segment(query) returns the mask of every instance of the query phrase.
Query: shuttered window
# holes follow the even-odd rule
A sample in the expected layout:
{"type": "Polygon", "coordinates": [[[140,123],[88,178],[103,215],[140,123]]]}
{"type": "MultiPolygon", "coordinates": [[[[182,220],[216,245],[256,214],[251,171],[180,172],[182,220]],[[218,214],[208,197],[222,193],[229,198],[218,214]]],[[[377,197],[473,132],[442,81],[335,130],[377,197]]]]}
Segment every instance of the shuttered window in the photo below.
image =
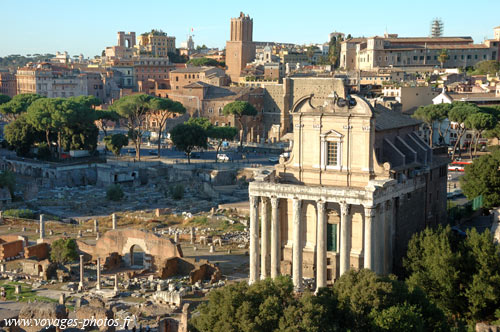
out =
{"type": "Polygon", "coordinates": [[[337,224],[327,224],[327,251],[331,251],[336,252],[337,250],[337,224]]]}

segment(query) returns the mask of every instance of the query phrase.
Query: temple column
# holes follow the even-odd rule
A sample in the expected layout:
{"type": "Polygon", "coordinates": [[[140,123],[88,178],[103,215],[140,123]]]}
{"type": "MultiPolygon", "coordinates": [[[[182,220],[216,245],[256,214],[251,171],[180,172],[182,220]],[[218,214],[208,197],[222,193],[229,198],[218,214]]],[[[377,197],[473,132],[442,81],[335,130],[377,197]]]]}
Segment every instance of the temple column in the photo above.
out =
{"type": "Polygon", "coordinates": [[[45,235],[45,224],[44,215],[42,214],[40,214],[39,222],[40,234],[40,240],[42,240],[43,242],[45,235]]]}
{"type": "Polygon", "coordinates": [[[271,216],[272,219],[271,224],[271,277],[276,278],[280,273],[280,232],[279,209],[279,198],[275,197],[271,197],[271,209],[272,207],[271,216]]]}
{"type": "Polygon", "coordinates": [[[326,246],[327,242],[327,223],[325,211],[326,211],[325,206],[326,203],[323,201],[317,201],[317,229],[316,268],[316,290],[322,287],[326,287],[326,278],[327,256],[326,254],[327,250],[326,246]]]}
{"type": "Polygon", "coordinates": [[[113,230],[116,229],[116,215],[114,212],[112,215],[112,228],[113,230]]]}
{"type": "Polygon", "coordinates": [[[84,287],[84,268],[83,261],[84,255],[79,255],[80,259],[80,279],[78,287],[79,292],[80,291],[82,291],[84,287]]]}
{"type": "Polygon", "coordinates": [[[394,205],[392,200],[387,201],[385,219],[384,234],[384,274],[388,274],[392,272],[392,240],[393,242],[392,234],[393,212],[393,207],[394,205]]]}
{"type": "Polygon", "coordinates": [[[301,220],[301,200],[297,198],[293,198],[293,242],[292,263],[293,283],[296,291],[302,291],[302,243],[301,239],[302,235],[301,220]]]}
{"type": "Polygon", "coordinates": [[[367,269],[373,270],[373,228],[374,220],[376,213],[376,209],[373,207],[365,207],[364,210],[364,264],[364,268],[367,269]]]}
{"type": "Polygon", "coordinates": [[[346,203],[340,203],[341,213],[340,219],[341,223],[340,227],[341,227],[340,252],[340,276],[341,276],[350,269],[350,252],[351,230],[351,217],[349,214],[350,206],[346,203]]]}
{"type": "Polygon", "coordinates": [[[377,220],[375,225],[376,231],[374,245],[375,245],[374,252],[374,271],[378,274],[383,274],[383,265],[384,247],[385,239],[384,234],[385,212],[385,202],[379,205],[378,212],[377,220]]]}
{"type": "Polygon", "coordinates": [[[249,196],[250,206],[250,252],[249,254],[250,266],[249,285],[257,281],[259,276],[258,258],[259,250],[258,246],[259,244],[259,237],[258,214],[258,204],[259,200],[258,196],[249,196]]]}
{"type": "Polygon", "coordinates": [[[261,257],[261,276],[260,274],[261,279],[265,279],[265,278],[269,277],[268,269],[270,256],[269,253],[269,246],[270,236],[269,232],[268,209],[268,205],[269,199],[265,197],[261,197],[261,257]]]}
{"type": "Polygon", "coordinates": [[[97,275],[96,286],[96,290],[100,290],[101,288],[101,281],[100,272],[101,268],[100,263],[100,258],[97,258],[97,275]]]}

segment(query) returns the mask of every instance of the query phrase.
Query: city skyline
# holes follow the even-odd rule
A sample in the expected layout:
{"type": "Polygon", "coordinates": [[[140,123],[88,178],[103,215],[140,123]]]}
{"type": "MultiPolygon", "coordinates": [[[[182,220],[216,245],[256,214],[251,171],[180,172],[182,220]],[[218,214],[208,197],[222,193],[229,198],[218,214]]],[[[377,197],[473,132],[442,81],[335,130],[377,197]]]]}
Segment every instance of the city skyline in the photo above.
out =
{"type": "Polygon", "coordinates": [[[19,13],[19,15],[6,15],[0,24],[2,30],[17,33],[3,33],[0,37],[0,56],[15,54],[53,53],[65,51],[72,55],[83,53],[86,58],[101,54],[105,47],[116,45],[116,31],[134,31],[138,34],[157,28],[176,38],[176,48],[185,40],[193,27],[195,45],[205,45],[222,49],[229,38],[229,23],[231,17],[237,17],[241,11],[254,19],[254,41],[273,41],[299,44],[320,43],[327,42],[329,32],[337,31],[357,37],[383,35],[385,31],[403,36],[429,36],[431,20],[437,16],[444,21],[444,36],[471,36],[475,43],[480,43],[486,38],[492,38],[493,28],[500,24],[497,14],[500,10],[500,2],[493,0],[484,1],[483,5],[491,9],[483,12],[480,21],[464,25],[464,20],[469,20],[470,13],[462,9],[467,3],[463,1],[456,1],[451,9],[446,4],[424,1],[420,7],[411,8],[411,15],[394,0],[382,7],[361,0],[357,11],[348,4],[321,3],[323,10],[318,10],[318,6],[303,8],[292,4],[283,9],[279,4],[256,1],[246,4],[223,1],[223,6],[198,1],[188,11],[179,3],[150,2],[147,6],[138,6],[132,1],[110,1],[103,3],[93,0],[86,1],[87,6],[82,6],[77,3],[63,3],[59,0],[47,1],[45,6],[41,7],[33,0],[20,3],[9,2],[3,5],[6,13],[19,13]],[[98,18],[90,19],[95,14],[98,18]]]}

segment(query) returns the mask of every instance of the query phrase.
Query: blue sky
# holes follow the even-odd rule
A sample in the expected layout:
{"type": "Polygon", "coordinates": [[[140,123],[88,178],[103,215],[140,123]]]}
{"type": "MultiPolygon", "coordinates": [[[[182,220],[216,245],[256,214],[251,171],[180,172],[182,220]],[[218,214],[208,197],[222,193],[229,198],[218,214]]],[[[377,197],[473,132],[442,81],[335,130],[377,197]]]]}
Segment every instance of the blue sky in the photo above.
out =
{"type": "Polygon", "coordinates": [[[254,19],[254,41],[274,41],[298,43],[325,42],[332,31],[339,31],[358,36],[382,35],[386,29],[391,33],[397,33],[401,36],[428,36],[430,22],[435,17],[440,17],[444,23],[444,35],[449,36],[472,36],[475,42],[481,42],[485,37],[492,38],[493,28],[500,25],[500,0],[490,0],[472,1],[468,0],[372,1],[365,0],[337,1],[303,1],[219,0],[205,1],[193,0],[189,1],[155,0],[144,1],[116,0],[43,0],[2,0],[0,26],[0,56],[11,54],[53,53],[67,50],[71,55],[83,53],[86,57],[98,54],[107,46],[116,45],[116,31],[134,31],[138,34],[156,28],[175,36],[177,48],[193,26],[195,44],[223,48],[228,37],[230,18],[238,16],[240,11],[247,13],[254,19]]]}

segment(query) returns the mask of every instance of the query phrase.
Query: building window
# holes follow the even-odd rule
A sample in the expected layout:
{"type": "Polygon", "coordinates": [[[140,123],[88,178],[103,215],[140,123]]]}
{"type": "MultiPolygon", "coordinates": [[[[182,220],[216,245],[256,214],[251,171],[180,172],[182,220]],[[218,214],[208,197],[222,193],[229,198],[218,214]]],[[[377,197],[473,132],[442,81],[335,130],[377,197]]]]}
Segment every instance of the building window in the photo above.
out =
{"type": "Polygon", "coordinates": [[[337,166],[338,164],[338,142],[327,142],[327,166],[337,166]]]}
{"type": "Polygon", "coordinates": [[[321,135],[321,169],[341,169],[342,138],[343,136],[339,133],[333,130],[321,135]]]}
{"type": "Polygon", "coordinates": [[[337,252],[337,224],[327,224],[327,251],[337,252]]]}

